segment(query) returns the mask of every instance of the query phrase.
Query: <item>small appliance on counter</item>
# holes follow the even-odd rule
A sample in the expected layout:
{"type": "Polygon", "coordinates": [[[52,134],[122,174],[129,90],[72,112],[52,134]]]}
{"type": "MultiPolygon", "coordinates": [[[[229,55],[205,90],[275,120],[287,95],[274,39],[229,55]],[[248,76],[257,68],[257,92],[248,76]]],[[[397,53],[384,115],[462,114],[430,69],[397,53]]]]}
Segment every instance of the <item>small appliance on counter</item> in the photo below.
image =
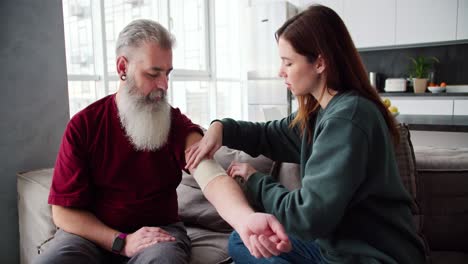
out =
{"type": "Polygon", "coordinates": [[[446,88],[446,92],[449,93],[468,93],[468,84],[464,84],[466,85],[447,85],[446,88]]]}
{"type": "Polygon", "coordinates": [[[385,80],[385,86],[384,88],[385,92],[406,92],[407,86],[406,87],[407,81],[407,80],[403,78],[389,78],[385,80]]]}

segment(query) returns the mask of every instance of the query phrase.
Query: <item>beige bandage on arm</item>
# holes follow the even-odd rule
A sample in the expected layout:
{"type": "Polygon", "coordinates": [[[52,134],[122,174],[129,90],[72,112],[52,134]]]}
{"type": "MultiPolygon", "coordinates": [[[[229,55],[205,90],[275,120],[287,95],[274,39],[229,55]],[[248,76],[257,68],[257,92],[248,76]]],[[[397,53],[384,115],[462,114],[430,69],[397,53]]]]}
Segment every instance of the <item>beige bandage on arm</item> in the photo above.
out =
{"type": "Polygon", "coordinates": [[[219,176],[227,176],[226,172],[215,160],[211,159],[206,159],[202,161],[201,161],[193,173],[193,176],[199,185],[203,192],[205,188],[208,184],[210,182],[215,178],[219,176]]]}

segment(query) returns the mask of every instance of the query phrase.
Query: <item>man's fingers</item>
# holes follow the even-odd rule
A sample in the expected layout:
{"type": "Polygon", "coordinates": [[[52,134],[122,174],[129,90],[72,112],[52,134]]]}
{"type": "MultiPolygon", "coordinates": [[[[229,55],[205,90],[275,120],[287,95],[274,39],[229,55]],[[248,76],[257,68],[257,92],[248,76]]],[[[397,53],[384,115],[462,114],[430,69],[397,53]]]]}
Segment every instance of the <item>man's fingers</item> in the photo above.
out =
{"type": "Polygon", "coordinates": [[[268,219],[269,225],[272,231],[277,235],[279,239],[286,242],[289,241],[288,235],[287,234],[284,228],[280,222],[273,216],[271,215],[268,219]]]}
{"type": "Polygon", "coordinates": [[[169,242],[174,241],[176,239],[172,239],[164,237],[154,237],[153,239],[146,241],[138,246],[137,248],[136,246],[135,254],[146,248],[156,244],[158,243],[169,242]]]}
{"type": "Polygon", "coordinates": [[[290,252],[292,249],[292,245],[290,241],[284,242],[286,241],[282,241],[276,245],[276,247],[279,251],[284,252],[290,252]]]}
{"type": "MultiPolygon", "coordinates": [[[[270,249],[268,249],[269,244],[265,241],[266,242],[265,244],[261,242],[262,236],[261,234],[260,236],[256,237],[256,245],[257,249],[261,255],[261,257],[268,258],[272,257],[273,254],[270,251],[270,249]],[[266,244],[267,246],[267,247],[265,246],[266,244]]],[[[274,245],[273,247],[272,245],[272,250],[276,251],[276,245],[274,245]]],[[[264,236],[263,239],[265,240],[264,236]]],[[[269,240],[268,241],[269,243],[269,240]]]]}
{"type": "Polygon", "coordinates": [[[170,235],[170,233],[169,233],[165,230],[159,227],[147,227],[147,232],[151,232],[152,233],[156,232],[157,233],[161,233],[166,235],[170,235]]]}
{"type": "Polygon", "coordinates": [[[250,244],[250,251],[251,253],[254,257],[259,258],[261,257],[261,255],[256,246],[256,235],[251,235],[249,236],[250,244]]]}
{"type": "Polygon", "coordinates": [[[281,240],[277,237],[279,236],[274,235],[270,235],[269,237],[268,235],[268,239],[272,242],[276,244],[278,244],[281,240]]]}
{"type": "Polygon", "coordinates": [[[269,238],[263,235],[259,235],[258,239],[260,243],[264,248],[266,250],[267,250],[270,255],[270,258],[272,255],[276,256],[280,255],[282,253],[281,251],[277,249],[277,243],[272,242],[269,238]]]}

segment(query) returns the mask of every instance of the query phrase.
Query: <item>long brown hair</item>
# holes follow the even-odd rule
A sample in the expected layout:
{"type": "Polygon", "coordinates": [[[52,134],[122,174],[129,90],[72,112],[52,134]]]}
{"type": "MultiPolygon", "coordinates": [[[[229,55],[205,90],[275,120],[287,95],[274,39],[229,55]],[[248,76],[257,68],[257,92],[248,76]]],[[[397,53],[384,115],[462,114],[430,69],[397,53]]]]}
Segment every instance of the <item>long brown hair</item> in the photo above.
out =
{"type": "MultiPolygon", "coordinates": [[[[287,21],[276,31],[275,36],[278,42],[280,37],[288,41],[293,47],[296,52],[306,57],[309,62],[313,63],[319,55],[324,59],[326,66],[326,85],[327,89],[333,89],[339,93],[347,91],[355,91],[361,96],[375,103],[385,120],[395,145],[399,143],[399,133],[397,128],[395,119],[387,109],[381,100],[377,92],[370,84],[365,68],[348,31],[344,23],[338,15],[330,8],[320,5],[312,5],[302,12],[293,17],[287,21]]],[[[317,111],[319,103],[311,94],[303,96],[298,96],[299,108],[296,116],[291,125],[293,126],[298,125],[303,133],[308,125],[311,114],[317,111]]]]}

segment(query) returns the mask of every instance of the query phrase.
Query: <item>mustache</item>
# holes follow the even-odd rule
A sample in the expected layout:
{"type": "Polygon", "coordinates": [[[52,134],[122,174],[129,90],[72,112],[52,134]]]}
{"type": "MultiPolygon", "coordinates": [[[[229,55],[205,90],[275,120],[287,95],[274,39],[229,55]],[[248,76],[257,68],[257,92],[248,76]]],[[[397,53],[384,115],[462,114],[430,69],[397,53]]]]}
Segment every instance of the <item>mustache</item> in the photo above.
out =
{"type": "Polygon", "coordinates": [[[165,99],[167,95],[167,94],[164,90],[160,89],[153,91],[144,97],[148,101],[153,101],[159,99],[165,99]]]}

